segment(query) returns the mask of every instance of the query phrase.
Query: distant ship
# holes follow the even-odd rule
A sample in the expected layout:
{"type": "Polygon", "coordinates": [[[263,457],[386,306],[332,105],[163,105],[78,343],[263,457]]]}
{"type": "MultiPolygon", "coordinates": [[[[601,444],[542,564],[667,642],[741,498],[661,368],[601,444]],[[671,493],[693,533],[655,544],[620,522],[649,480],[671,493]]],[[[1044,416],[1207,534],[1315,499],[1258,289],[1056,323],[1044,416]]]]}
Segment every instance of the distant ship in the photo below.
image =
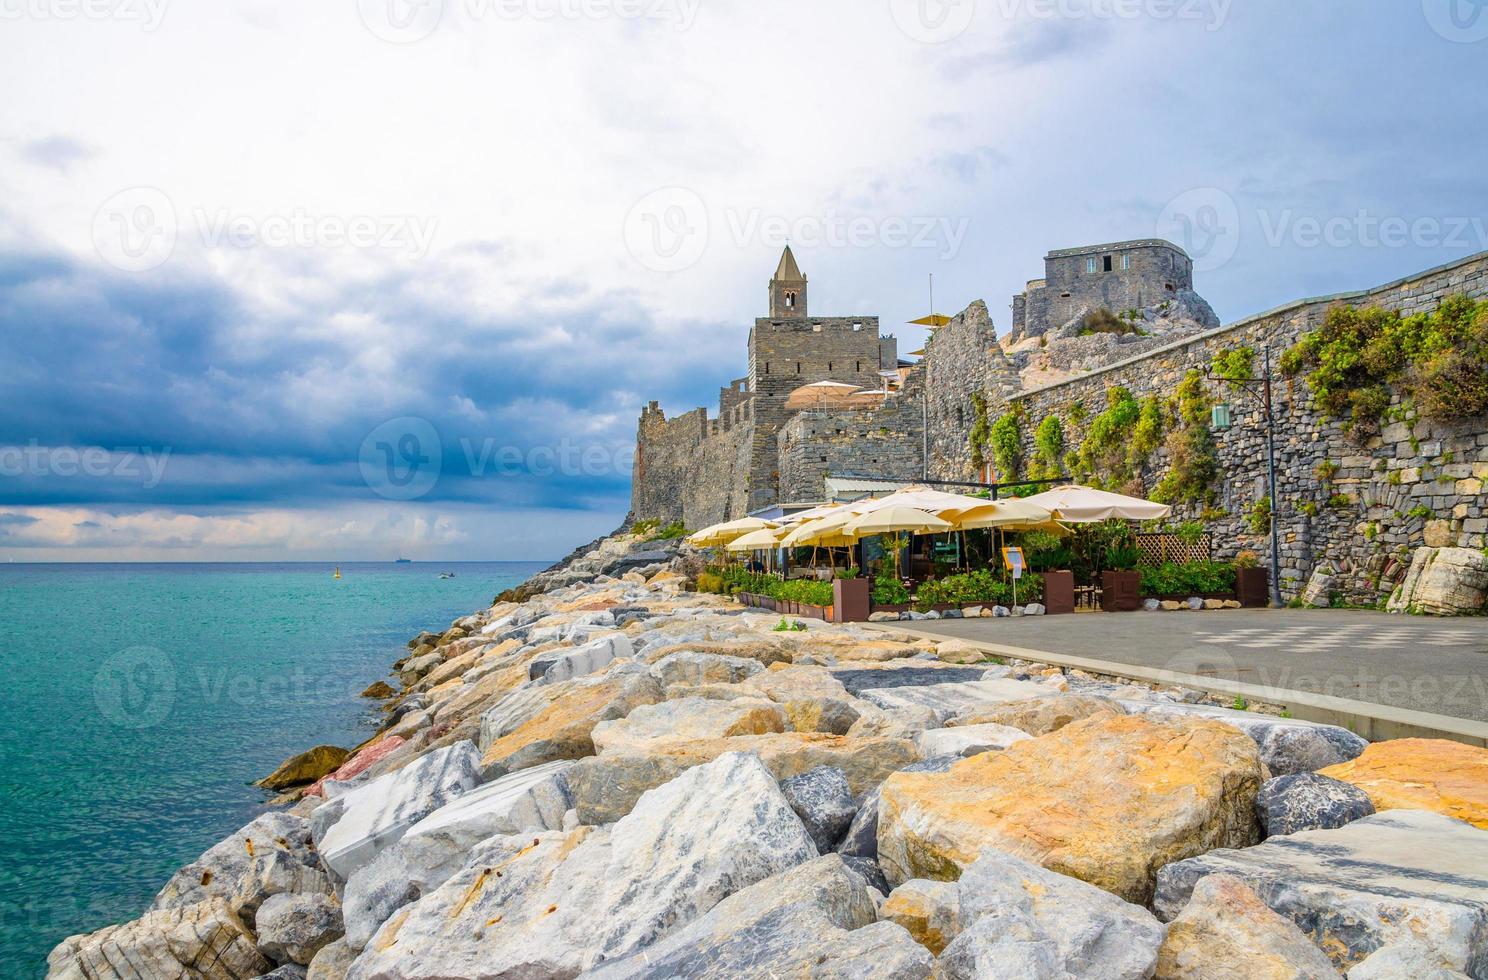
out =
{"type": "Polygon", "coordinates": [[[407,564],[411,563],[411,559],[403,558],[399,558],[395,560],[395,564],[407,564]]]}
{"type": "Polygon", "coordinates": [[[452,572],[444,572],[438,577],[441,579],[451,579],[455,577],[455,574],[452,572]]]}

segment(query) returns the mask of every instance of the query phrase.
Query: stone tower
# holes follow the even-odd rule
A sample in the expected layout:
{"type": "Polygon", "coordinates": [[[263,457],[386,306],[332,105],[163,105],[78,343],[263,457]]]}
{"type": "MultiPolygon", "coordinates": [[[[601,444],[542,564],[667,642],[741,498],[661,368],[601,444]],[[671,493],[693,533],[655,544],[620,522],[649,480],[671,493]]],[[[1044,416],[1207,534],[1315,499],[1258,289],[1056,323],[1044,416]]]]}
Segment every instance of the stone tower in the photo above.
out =
{"type": "Polygon", "coordinates": [[[770,319],[803,319],[808,316],[807,295],[807,280],[800,270],[788,244],[783,253],[776,271],[769,285],[770,319]]]}

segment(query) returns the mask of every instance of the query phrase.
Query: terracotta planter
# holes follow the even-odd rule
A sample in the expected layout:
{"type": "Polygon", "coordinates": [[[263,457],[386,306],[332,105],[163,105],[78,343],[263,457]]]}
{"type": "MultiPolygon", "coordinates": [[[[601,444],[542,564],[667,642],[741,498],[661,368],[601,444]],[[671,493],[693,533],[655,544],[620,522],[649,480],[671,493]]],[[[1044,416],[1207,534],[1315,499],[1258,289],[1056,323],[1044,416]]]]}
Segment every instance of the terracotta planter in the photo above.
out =
{"type": "Polygon", "coordinates": [[[1237,577],[1236,588],[1241,606],[1247,608],[1260,608],[1268,606],[1270,601],[1269,590],[1269,568],[1259,567],[1237,568],[1237,577]]]}
{"type": "Polygon", "coordinates": [[[1044,604],[1047,614],[1058,614],[1073,613],[1075,608],[1074,589],[1074,576],[1072,571],[1051,571],[1044,573],[1044,604]]]}
{"type": "Polygon", "coordinates": [[[1135,611],[1141,608],[1142,598],[1140,594],[1141,578],[1139,572],[1107,570],[1102,573],[1102,609],[1108,612],[1135,611]]]}
{"type": "Polygon", "coordinates": [[[867,622],[870,611],[870,582],[866,579],[836,579],[833,583],[833,622],[839,623],[856,622],[867,622]]]}

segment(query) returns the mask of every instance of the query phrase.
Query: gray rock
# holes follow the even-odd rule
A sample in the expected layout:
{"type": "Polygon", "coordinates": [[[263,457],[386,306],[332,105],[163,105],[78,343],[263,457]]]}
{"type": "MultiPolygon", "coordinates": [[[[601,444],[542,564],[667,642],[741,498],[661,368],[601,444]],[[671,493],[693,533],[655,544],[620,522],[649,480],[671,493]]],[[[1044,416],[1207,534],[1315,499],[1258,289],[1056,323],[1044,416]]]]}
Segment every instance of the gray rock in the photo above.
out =
{"type": "Polygon", "coordinates": [[[569,651],[546,655],[531,662],[528,676],[544,685],[552,684],[597,672],[616,660],[633,656],[635,651],[628,636],[619,632],[592,640],[569,651]]]}
{"type": "Polygon", "coordinates": [[[1161,610],[1162,606],[1159,600],[1152,598],[1143,599],[1142,606],[1145,611],[1152,612],[1156,612],[1161,610]]]}
{"type": "Polygon", "coordinates": [[[1154,907],[1159,917],[1170,921],[1182,911],[1198,881],[1211,873],[1230,873],[1245,882],[1270,908],[1295,922],[1341,968],[1350,967],[1383,946],[1406,941],[1422,941],[1451,968],[1476,976],[1488,973],[1488,834],[1466,823],[1426,811],[1393,810],[1358,820],[1337,829],[1304,832],[1273,838],[1258,846],[1237,850],[1222,849],[1165,866],[1158,874],[1154,907]]]}
{"type": "Polygon", "coordinates": [[[217,896],[195,904],[150,910],[138,919],[120,925],[110,926],[89,935],[68,937],[48,955],[48,980],[141,980],[145,978],[189,978],[193,980],[238,980],[263,974],[275,967],[257,948],[241,920],[224,899],[217,896]]]}
{"type": "Polygon", "coordinates": [[[563,828],[564,813],[573,805],[565,774],[575,763],[563,760],[516,772],[463,794],[413,825],[402,838],[348,878],[343,897],[347,945],[359,952],[385,920],[399,908],[434,890],[462,867],[474,846],[489,837],[563,828]]]}
{"type": "Polygon", "coordinates": [[[400,770],[384,775],[330,803],[340,809],[334,820],[314,839],[324,864],[342,881],[372,860],[378,853],[398,840],[415,823],[479,783],[480,755],[473,742],[466,741],[426,754],[400,770]]]}
{"type": "Polygon", "coordinates": [[[1144,980],[1153,974],[1165,929],[1150,913],[1092,885],[1050,871],[990,847],[963,874],[956,885],[957,907],[954,920],[960,931],[940,955],[939,974],[949,980],[989,977],[1077,977],[1101,980],[1144,980]]]}
{"type": "Polygon", "coordinates": [[[1285,835],[1304,831],[1334,829],[1375,813],[1375,808],[1368,794],[1351,784],[1310,772],[1275,777],[1263,784],[1256,801],[1257,816],[1267,836],[1285,835]]]}
{"type": "Polygon", "coordinates": [[[572,976],[604,961],[624,957],[653,945],[734,893],[814,857],[815,847],[764,765],[753,754],[729,753],[644,794],[633,811],[612,826],[491,838],[474,849],[466,866],[439,888],[390,918],[348,974],[352,980],[432,980],[436,978],[572,976]]]}
{"type": "Polygon", "coordinates": [[[324,894],[310,895],[279,894],[269,897],[258,910],[255,923],[259,949],[276,962],[308,965],[320,950],[344,934],[341,908],[332,897],[324,894]]]}
{"type": "Polygon", "coordinates": [[[1041,616],[1046,614],[1046,608],[1043,604],[1037,603],[1031,603],[1023,607],[1023,614],[1026,616],[1041,616]]]}
{"type": "Polygon", "coordinates": [[[1191,610],[1197,611],[1204,609],[1204,600],[1200,597],[1191,597],[1185,601],[1185,605],[1191,610]]]}
{"type": "Polygon", "coordinates": [[[828,853],[841,838],[853,819],[856,811],[846,775],[840,768],[821,766],[780,782],[779,786],[787,801],[805,826],[820,853],[828,853]]]}
{"type": "Polygon", "coordinates": [[[982,667],[955,667],[933,668],[908,667],[896,669],[844,669],[831,671],[831,675],[849,693],[860,698],[866,691],[905,687],[914,687],[981,680],[986,669],[982,667]]]}
{"type": "Polygon", "coordinates": [[[1290,980],[1337,980],[1338,974],[1326,955],[1291,921],[1273,911],[1239,879],[1227,874],[1213,874],[1200,879],[1185,910],[1171,923],[1159,954],[1158,975],[1167,980],[1206,980],[1225,977],[1286,978],[1290,980]]]}
{"type": "Polygon", "coordinates": [[[717,654],[688,651],[680,651],[659,660],[649,668],[651,675],[664,685],[679,684],[703,685],[716,683],[735,684],[764,671],[766,667],[758,660],[717,654]]]}
{"type": "Polygon", "coordinates": [[[351,951],[343,940],[337,940],[322,948],[311,961],[307,971],[306,980],[344,980],[355,958],[356,954],[351,951]]]}
{"type": "Polygon", "coordinates": [[[1381,947],[1347,972],[1347,980],[1400,980],[1405,977],[1414,980],[1468,980],[1467,974],[1453,968],[1430,947],[1418,942],[1405,941],[1381,947]]]}
{"type": "Polygon", "coordinates": [[[925,978],[931,974],[933,958],[901,928],[890,923],[875,923],[874,902],[863,879],[849,869],[837,855],[827,855],[763,881],[726,898],[705,915],[643,952],[601,966],[585,976],[598,980],[694,978],[724,980],[745,977],[870,977],[925,978]]]}
{"type": "Polygon", "coordinates": [[[285,964],[255,979],[258,980],[307,980],[307,967],[296,964],[285,964]]]}
{"type": "Polygon", "coordinates": [[[1122,699],[1121,703],[1130,714],[1152,714],[1169,717],[1199,717],[1217,720],[1242,730],[1258,744],[1262,758],[1273,776],[1315,771],[1357,758],[1369,744],[1365,739],[1341,727],[1211,706],[1136,699],[1122,699]]]}
{"type": "Polygon", "coordinates": [[[882,870],[875,859],[855,856],[839,855],[848,867],[863,878],[869,886],[885,896],[889,893],[890,888],[882,870]]]}
{"type": "MultiPolygon", "coordinates": [[[[865,690],[861,696],[863,700],[889,711],[916,708],[930,709],[933,713],[940,728],[951,718],[994,705],[1059,692],[1059,683],[1053,680],[1040,682],[1014,680],[1006,677],[955,683],[934,683],[921,686],[902,686],[865,690]]],[[[949,672],[958,668],[943,668],[941,672],[949,672]]],[[[908,671],[898,670],[891,673],[904,673],[908,671]]]]}
{"type": "Polygon", "coordinates": [[[916,745],[923,757],[930,758],[948,755],[967,757],[987,751],[1004,749],[1016,742],[1030,739],[1029,734],[1010,726],[993,723],[986,723],[955,727],[934,729],[920,733],[916,738],[916,745]]]}
{"type": "Polygon", "coordinates": [[[992,615],[996,618],[1006,618],[1011,617],[1012,613],[1008,607],[1000,605],[997,605],[992,608],[992,615]]]}
{"type": "Polygon", "coordinates": [[[173,874],[152,903],[152,909],[180,908],[214,898],[223,898],[235,909],[251,915],[268,896],[288,892],[312,893],[330,891],[330,883],[322,870],[312,842],[311,824],[306,818],[273,810],[258,817],[173,874]]]}
{"type": "MultiPolygon", "coordinates": [[[[876,859],[878,851],[877,836],[880,793],[879,788],[875,788],[864,796],[849,827],[837,848],[837,852],[843,856],[876,859]]],[[[949,755],[923,760],[906,767],[901,772],[944,772],[963,758],[958,755],[949,755]]]]}

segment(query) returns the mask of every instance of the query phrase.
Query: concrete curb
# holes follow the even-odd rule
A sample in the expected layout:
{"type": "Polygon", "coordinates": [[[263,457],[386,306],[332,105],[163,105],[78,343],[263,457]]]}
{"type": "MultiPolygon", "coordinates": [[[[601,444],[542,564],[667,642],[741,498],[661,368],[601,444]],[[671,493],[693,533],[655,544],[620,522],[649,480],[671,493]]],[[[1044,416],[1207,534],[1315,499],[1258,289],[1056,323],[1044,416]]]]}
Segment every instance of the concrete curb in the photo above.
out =
{"type": "Polygon", "coordinates": [[[1440,738],[1488,748],[1488,723],[1368,702],[1128,664],[940,634],[901,624],[856,624],[887,633],[907,634],[935,642],[956,640],[996,655],[1160,684],[1182,686],[1217,695],[1242,697],[1249,701],[1283,705],[1296,718],[1345,727],[1370,740],[1377,741],[1399,738],[1440,738]]]}

